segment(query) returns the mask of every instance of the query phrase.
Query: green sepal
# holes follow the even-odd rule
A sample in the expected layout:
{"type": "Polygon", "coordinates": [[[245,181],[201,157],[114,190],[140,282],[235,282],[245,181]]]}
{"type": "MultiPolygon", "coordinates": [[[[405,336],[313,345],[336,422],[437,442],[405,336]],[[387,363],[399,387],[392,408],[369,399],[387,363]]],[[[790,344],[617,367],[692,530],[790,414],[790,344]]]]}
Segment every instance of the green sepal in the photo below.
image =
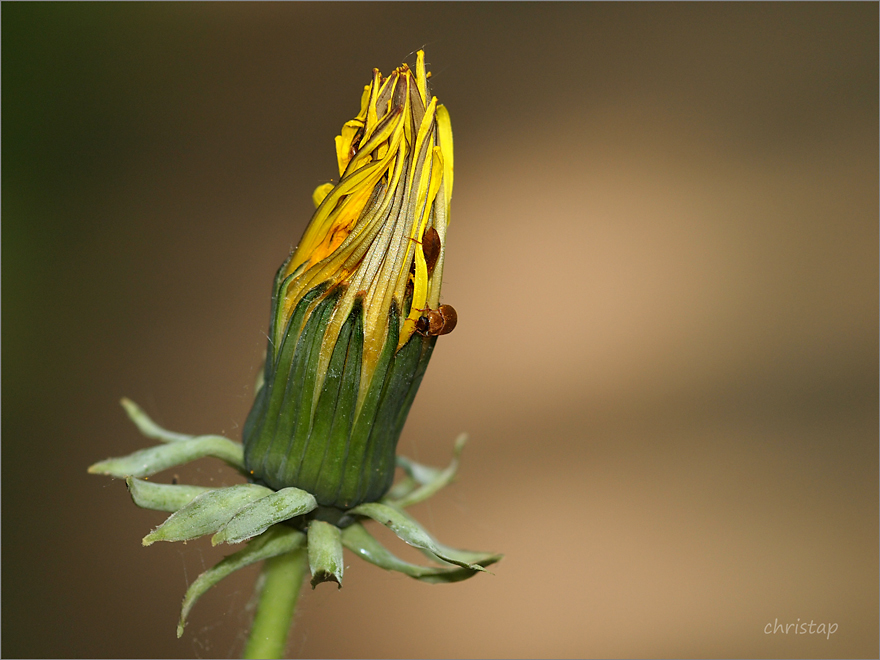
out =
{"type": "Polygon", "coordinates": [[[308,455],[323,448],[313,432],[313,414],[315,401],[317,370],[324,336],[342,292],[342,288],[336,288],[317,304],[306,320],[298,340],[284,390],[282,410],[274,430],[275,439],[267,455],[264,471],[264,478],[271,487],[278,489],[289,486],[297,486],[311,491],[310,486],[299,481],[303,461],[308,455]]]}
{"type": "Polygon", "coordinates": [[[309,512],[317,507],[317,503],[313,495],[305,491],[291,487],[274,492],[242,507],[212,538],[212,545],[223,543],[239,543],[262,533],[273,525],[309,512]]]}
{"type": "Polygon", "coordinates": [[[141,433],[145,437],[167,443],[172,442],[179,442],[185,440],[189,440],[197,436],[168,431],[157,424],[136,404],[127,398],[123,398],[120,402],[131,421],[135,424],[141,433]]]}
{"type": "Polygon", "coordinates": [[[407,543],[428,553],[429,558],[435,556],[443,561],[476,571],[485,571],[479,562],[494,556],[489,553],[483,553],[457,550],[443,545],[438,542],[417,522],[399,510],[389,505],[380,503],[366,503],[352,509],[349,513],[355,515],[362,515],[370,518],[389,528],[400,538],[407,543]]]}
{"type": "Polygon", "coordinates": [[[391,489],[385,499],[388,503],[400,508],[404,508],[427,499],[449,484],[454,478],[459,466],[460,455],[468,439],[468,435],[463,433],[455,441],[453,457],[449,465],[443,469],[435,468],[422,465],[402,456],[397,456],[397,465],[403,469],[406,475],[405,479],[391,489]]]}
{"type": "Polygon", "coordinates": [[[344,568],[341,535],[339,528],[329,523],[314,519],[309,525],[308,534],[308,553],[310,570],[312,575],[311,584],[313,589],[321,582],[333,581],[341,588],[344,568]]]}
{"type": "Polygon", "coordinates": [[[333,506],[347,509],[363,502],[377,501],[389,490],[394,477],[396,448],[403,426],[428,364],[437,337],[414,335],[400,350],[396,351],[399,334],[399,315],[396,303],[392,303],[389,312],[388,333],[370,385],[352,429],[348,444],[345,464],[341,474],[339,490],[333,506]]]}
{"type": "Polygon", "coordinates": [[[127,477],[125,481],[134,502],[138,507],[167,512],[175,512],[191,502],[196,497],[213,489],[205,487],[186,485],[162,484],[142,480],[131,477],[127,477]]]}
{"type": "MultiPolygon", "coordinates": [[[[396,571],[421,581],[434,584],[459,582],[476,575],[479,571],[468,568],[458,567],[428,567],[404,561],[393,554],[371,535],[364,526],[359,523],[355,523],[342,531],[342,544],[363,559],[386,570],[396,571]]],[[[478,562],[483,568],[501,559],[501,555],[487,555],[478,562]]]]}
{"type": "Polygon", "coordinates": [[[370,382],[358,409],[363,363],[363,319],[360,299],[356,301],[340,330],[320,388],[316,388],[316,370],[325,331],[344,289],[327,290],[325,286],[311,289],[295,307],[277,351],[271,351],[274,360],[245,425],[244,442],[247,469],[256,481],[276,489],[293,486],[312,492],[321,506],[344,510],[363,502],[378,501],[388,490],[394,477],[396,444],[437,338],[414,335],[398,352],[400,316],[397,304],[392,302],[389,310],[387,335],[370,382]]]}
{"type": "Polygon", "coordinates": [[[254,484],[240,484],[229,487],[210,491],[198,496],[185,506],[173,514],[161,525],[143,539],[143,545],[147,546],[157,541],[185,541],[218,531],[225,524],[245,505],[273,493],[270,489],[254,484]]]}
{"type": "Polygon", "coordinates": [[[460,565],[463,563],[470,565],[475,565],[484,566],[499,561],[504,555],[489,552],[465,550],[450,547],[435,540],[435,547],[441,552],[436,552],[429,548],[420,548],[421,552],[427,557],[439,563],[449,562],[460,565]]]}
{"type": "Polygon", "coordinates": [[[150,476],[166,469],[205,457],[217,457],[239,470],[244,470],[242,445],[220,436],[205,435],[137,451],[124,457],[112,458],[96,463],[88,468],[88,473],[101,474],[122,478],[129,476],[138,477],[150,476]]]}
{"type": "MultiPolygon", "coordinates": [[[[311,289],[297,305],[287,325],[287,330],[279,346],[271,344],[267,364],[265,383],[258,393],[244,426],[243,439],[245,462],[248,471],[258,480],[276,489],[297,485],[284,478],[293,423],[305,396],[311,409],[311,400],[301,380],[308,356],[300,349],[302,345],[312,347],[309,342],[298,335],[304,320],[307,322],[302,334],[317,334],[305,332],[310,328],[315,328],[316,310],[306,320],[306,313],[312,303],[327,289],[322,285],[311,289]]],[[[327,302],[322,300],[319,307],[327,302]]]]}
{"type": "MultiPolygon", "coordinates": [[[[210,588],[235,571],[251,564],[296,550],[304,545],[306,539],[305,534],[285,525],[276,525],[252,540],[242,549],[226,557],[217,564],[200,575],[188,588],[183,601],[177,632],[177,638],[182,636],[187,617],[197,600],[210,588]]],[[[292,589],[300,585],[291,585],[292,589]]]]}
{"type": "Polygon", "coordinates": [[[331,357],[318,399],[308,445],[304,453],[296,479],[299,486],[316,494],[319,502],[331,505],[336,502],[342,470],[345,464],[361,379],[363,346],[364,339],[362,315],[362,302],[358,297],[349,315],[342,327],[331,357]]]}
{"type": "MultiPolygon", "coordinates": [[[[284,302],[286,290],[290,283],[306,270],[306,262],[302,263],[290,274],[283,276],[293,255],[292,251],[281,265],[276,273],[271,301],[270,322],[270,346],[276,348],[280,347],[281,336],[285,328],[283,318],[284,302]]],[[[270,368],[271,362],[267,361],[267,375],[270,368]]],[[[318,285],[323,291],[325,285],[318,285]]]]}

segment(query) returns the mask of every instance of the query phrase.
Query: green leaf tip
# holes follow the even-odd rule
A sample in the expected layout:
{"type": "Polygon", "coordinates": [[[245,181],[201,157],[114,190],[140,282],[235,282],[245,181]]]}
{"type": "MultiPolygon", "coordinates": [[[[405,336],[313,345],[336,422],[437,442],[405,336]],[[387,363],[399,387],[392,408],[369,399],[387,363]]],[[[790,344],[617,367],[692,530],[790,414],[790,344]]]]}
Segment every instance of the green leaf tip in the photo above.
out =
{"type": "Polygon", "coordinates": [[[190,503],[195,497],[214,489],[197,486],[154,483],[129,476],[125,480],[132,499],[137,506],[143,508],[173,513],[190,503]]]}
{"type": "Polygon", "coordinates": [[[455,441],[452,460],[446,468],[442,469],[422,465],[402,456],[397,457],[397,465],[405,471],[407,479],[394,487],[385,499],[389,504],[402,509],[427,499],[452,482],[459,468],[461,453],[468,439],[468,435],[462,432],[455,441]]]}
{"type": "Polygon", "coordinates": [[[222,528],[213,536],[211,541],[214,546],[224,543],[239,543],[262,533],[273,525],[309,512],[317,507],[317,502],[314,496],[307,492],[297,488],[290,487],[279,490],[246,505],[236,512],[222,528]]]}
{"type": "Polygon", "coordinates": [[[308,550],[309,564],[312,576],[311,585],[313,589],[320,583],[334,581],[341,590],[344,566],[343,561],[343,549],[340,529],[333,525],[319,520],[315,520],[310,523],[308,531],[308,550]]]}
{"type": "MultiPolygon", "coordinates": [[[[260,561],[278,556],[301,548],[306,540],[305,534],[285,525],[276,525],[250,541],[244,548],[226,557],[217,564],[204,572],[189,586],[183,600],[177,631],[177,638],[182,636],[188,615],[199,598],[213,586],[235,571],[260,561]]],[[[298,588],[297,584],[291,588],[298,588]]]]}
{"type": "Polygon", "coordinates": [[[239,470],[243,470],[243,450],[240,444],[223,437],[205,435],[140,450],[126,456],[108,459],[90,466],[89,472],[95,474],[103,474],[120,478],[149,476],[170,468],[204,457],[217,457],[239,470]]]}
{"type": "MultiPolygon", "coordinates": [[[[393,554],[371,535],[361,523],[355,523],[342,531],[342,541],[344,546],[366,561],[386,570],[398,572],[423,582],[434,584],[444,584],[462,581],[476,575],[479,571],[457,566],[431,567],[414,564],[403,560],[393,554]]],[[[481,553],[480,557],[474,561],[484,567],[499,561],[503,555],[481,553]]]]}
{"type": "Polygon", "coordinates": [[[253,484],[240,484],[234,486],[208,491],[196,497],[186,505],[173,514],[161,525],[143,538],[143,545],[148,546],[157,541],[185,541],[216,532],[224,525],[244,506],[258,499],[264,498],[273,492],[269,489],[253,484]]]}
{"type": "Polygon", "coordinates": [[[479,558],[490,555],[466,551],[460,551],[443,545],[438,542],[416,521],[398,509],[386,504],[378,503],[369,503],[360,505],[351,510],[352,514],[366,516],[386,526],[405,542],[425,552],[430,556],[435,556],[445,562],[457,565],[475,571],[485,572],[485,568],[478,562],[479,558]]]}
{"type": "Polygon", "coordinates": [[[131,421],[137,426],[139,430],[145,437],[165,442],[178,442],[184,440],[193,439],[193,435],[177,433],[169,431],[161,427],[157,424],[135,403],[127,398],[123,397],[120,402],[131,421]]]}

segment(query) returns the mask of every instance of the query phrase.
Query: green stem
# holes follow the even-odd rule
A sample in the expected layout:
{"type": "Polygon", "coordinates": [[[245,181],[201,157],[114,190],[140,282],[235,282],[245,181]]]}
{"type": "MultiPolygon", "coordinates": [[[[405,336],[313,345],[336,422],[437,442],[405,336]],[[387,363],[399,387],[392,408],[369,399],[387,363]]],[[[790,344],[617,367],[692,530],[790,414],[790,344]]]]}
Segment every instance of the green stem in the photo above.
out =
{"type": "Polygon", "coordinates": [[[243,655],[244,659],[279,659],[283,657],[292,620],[298,598],[308,567],[308,556],[305,548],[300,548],[291,552],[266,560],[261,578],[261,585],[257,609],[249,637],[243,655]]]}

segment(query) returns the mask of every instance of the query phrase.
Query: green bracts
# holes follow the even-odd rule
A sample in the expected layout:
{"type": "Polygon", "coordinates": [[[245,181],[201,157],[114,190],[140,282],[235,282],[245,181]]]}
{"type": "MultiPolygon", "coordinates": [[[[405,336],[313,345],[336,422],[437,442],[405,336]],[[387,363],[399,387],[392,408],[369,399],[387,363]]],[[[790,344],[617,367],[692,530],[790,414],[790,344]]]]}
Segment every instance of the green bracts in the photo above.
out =
{"type": "MultiPolygon", "coordinates": [[[[340,286],[326,293],[318,286],[305,295],[294,310],[277,351],[269,350],[265,379],[244,428],[245,470],[251,473],[255,482],[277,490],[292,486],[313,493],[320,506],[346,510],[362,503],[377,501],[389,490],[394,476],[396,447],[402,428],[429,361],[436,338],[416,334],[396,353],[401,321],[396,304],[391,305],[384,347],[358,410],[358,395],[361,387],[363,340],[362,306],[356,303],[345,321],[334,347],[322,384],[316,383],[321,346],[331,317],[343,291],[340,286]]],[[[276,292],[286,286],[283,281],[276,292]]]]}

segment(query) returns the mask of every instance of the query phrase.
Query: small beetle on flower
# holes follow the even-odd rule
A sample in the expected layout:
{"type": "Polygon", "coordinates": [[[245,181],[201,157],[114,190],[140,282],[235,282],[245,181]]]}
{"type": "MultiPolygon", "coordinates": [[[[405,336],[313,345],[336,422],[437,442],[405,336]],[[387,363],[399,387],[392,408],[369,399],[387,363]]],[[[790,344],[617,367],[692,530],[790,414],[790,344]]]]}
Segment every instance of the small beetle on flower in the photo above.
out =
{"type": "MultiPolygon", "coordinates": [[[[311,570],[313,586],[325,580],[343,584],[342,547],[379,566],[428,582],[453,582],[468,578],[500,559],[501,555],[452,549],[436,541],[402,509],[428,497],[453,480],[465,437],[458,438],[452,463],[445,469],[429,468],[395,455],[398,440],[438,336],[452,332],[458,320],[454,309],[440,300],[453,180],[453,147],[449,114],[429,92],[423,52],[419,50],[414,71],[404,64],[385,78],[376,69],[362,96],[360,113],[345,124],[335,142],[340,182],[319,186],[313,197],[317,209],[299,244],[278,271],[273,285],[268,349],[255,400],[244,427],[242,445],[220,436],[191,436],[162,430],[128,399],[121,403],[144,436],[166,443],[93,465],[88,471],[125,478],[135,504],[173,514],[142,542],[190,540],[211,533],[213,544],[249,542],[192,582],[183,601],[178,637],[194,602],[208,589],[234,570],[261,560],[287,559],[311,570]],[[141,478],[207,455],[220,458],[239,470],[249,482],[220,489],[145,481],[141,478]],[[394,556],[370,535],[363,523],[367,518],[380,522],[439,565],[432,567],[408,563],[394,556]],[[405,477],[392,488],[396,468],[402,468],[405,477]]],[[[294,605],[300,583],[290,586],[294,605]]],[[[268,652],[249,647],[251,655],[268,652]]]]}

